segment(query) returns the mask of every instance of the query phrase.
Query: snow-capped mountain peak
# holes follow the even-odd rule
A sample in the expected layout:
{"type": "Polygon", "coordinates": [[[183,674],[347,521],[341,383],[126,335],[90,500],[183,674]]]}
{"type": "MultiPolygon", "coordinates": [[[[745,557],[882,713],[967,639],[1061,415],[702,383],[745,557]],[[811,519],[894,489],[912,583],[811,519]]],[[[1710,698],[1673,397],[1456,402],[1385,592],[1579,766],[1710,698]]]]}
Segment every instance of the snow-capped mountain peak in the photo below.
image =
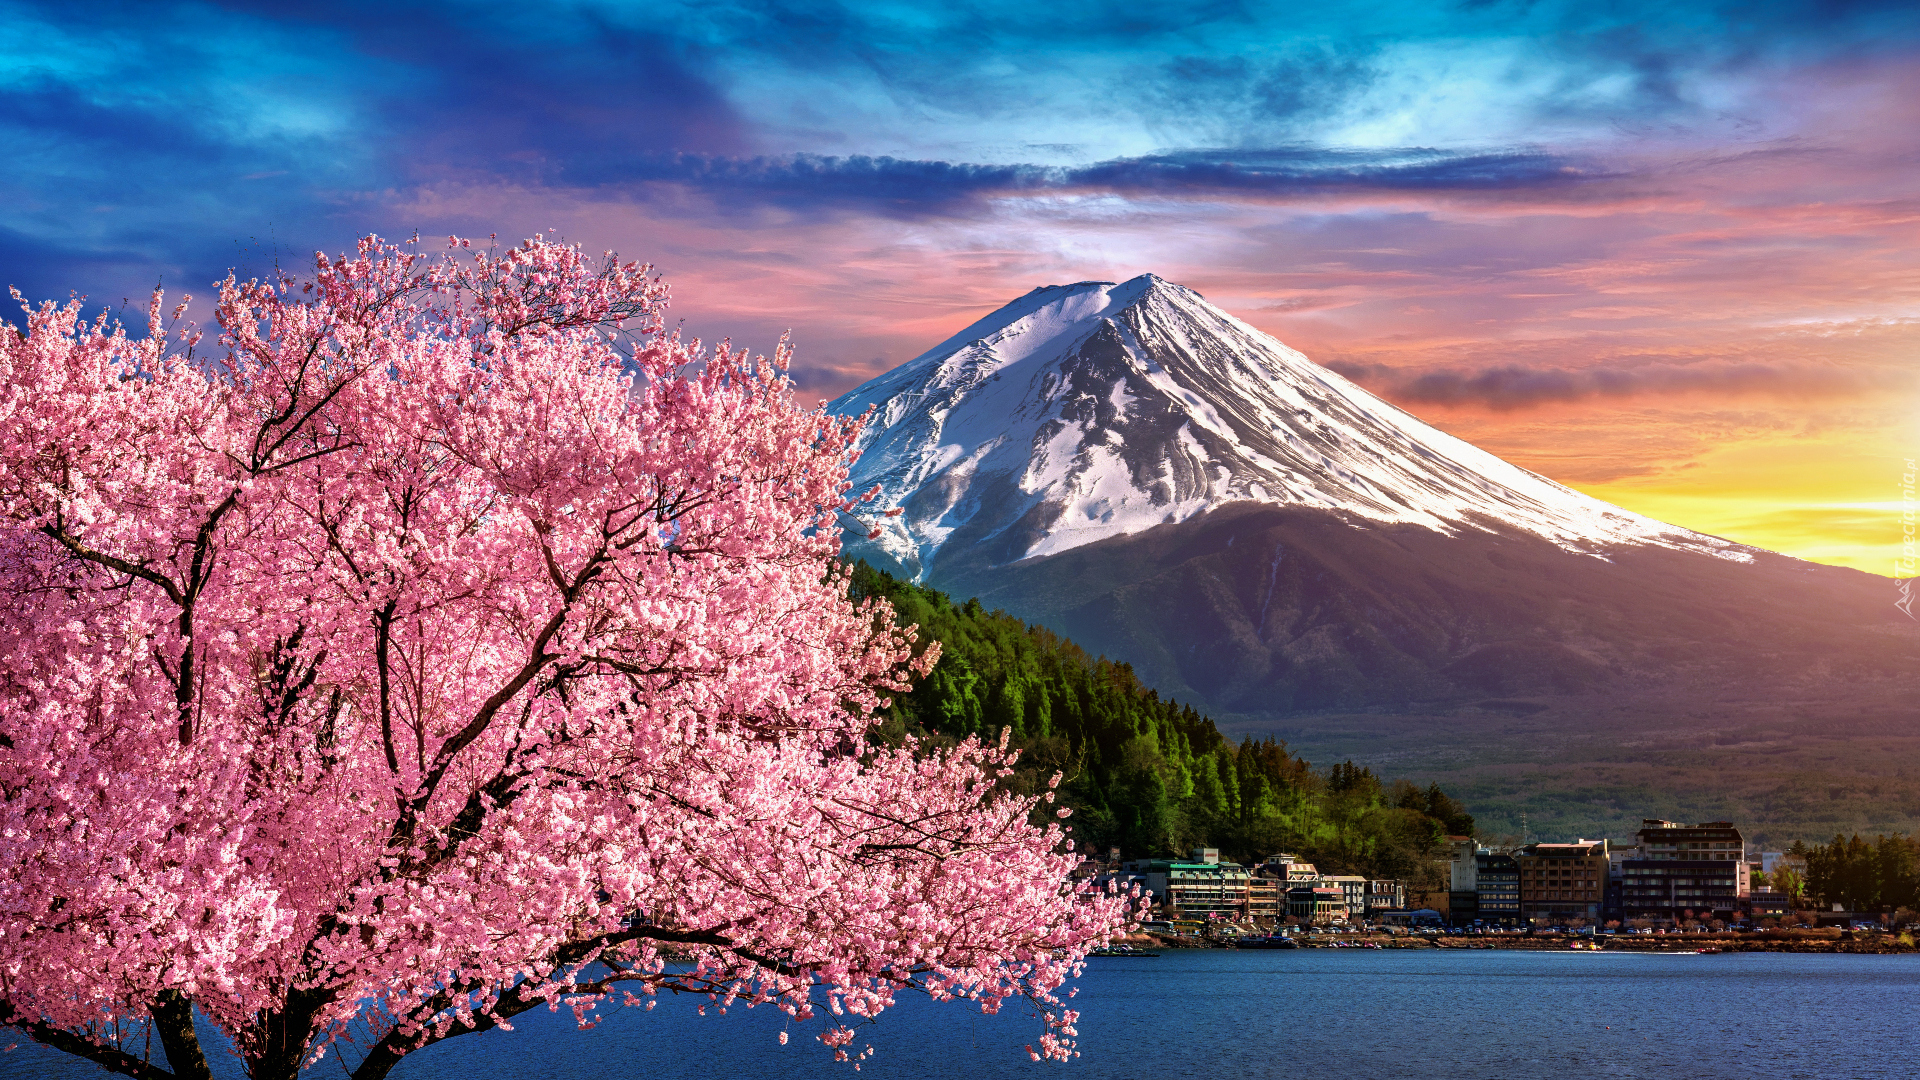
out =
{"type": "Polygon", "coordinates": [[[1303,505],[1374,521],[1418,524],[1438,531],[1518,529],[1593,555],[1622,544],[1680,547],[1745,560],[1748,549],[1636,515],[1524,470],[1431,427],[1212,305],[1195,292],[1150,274],[1119,283],[1089,281],[1034,289],[923,354],[829,404],[835,414],[873,412],[852,477],[857,490],[881,484],[880,505],[903,507],[872,543],[901,568],[923,578],[950,544],[997,565],[1057,553],[1091,542],[1179,521],[1233,501],[1303,505]]]}

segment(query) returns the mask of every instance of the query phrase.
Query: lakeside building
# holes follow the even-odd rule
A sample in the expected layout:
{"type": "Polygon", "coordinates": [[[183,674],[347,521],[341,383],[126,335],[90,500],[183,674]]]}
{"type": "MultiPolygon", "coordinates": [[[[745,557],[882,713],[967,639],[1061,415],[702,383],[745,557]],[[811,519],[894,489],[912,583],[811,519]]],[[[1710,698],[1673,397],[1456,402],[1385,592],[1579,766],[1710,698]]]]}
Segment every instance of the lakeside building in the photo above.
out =
{"type": "Polygon", "coordinates": [[[1125,883],[1136,883],[1153,894],[1158,902],[1172,906],[1188,917],[1202,918],[1238,918],[1246,915],[1250,876],[1248,869],[1236,863],[1221,863],[1217,848],[1194,849],[1191,861],[1141,860],[1123,864],[1115,876],[1125,883]]]}
{"type": "Polygon", "coordinates": [[[1494,851],[1465,837],[1448,837],[1449,891],[1410,894],[1402,881],[1327,874],[1298,856],[1279,852],[1252,868],[1221,860],[1218,849],[1194,848],[1188,860],[1154,859],[1121,863],[1118,849],[1109,850],[1109,860],[1084,859],[1072,875],[1138,885],[1178,917],[1195,921],[1250,919],[1271,925],[1290,917],[1313,924],[1404,917],[1409,902],[1432,906],[1452,925],[1526,926],[1645,919],[1664,921],[1784,917],[1793,914],[1790,898],[1778,891],[1752,888],[1755,866],[1788,867],[1797,860],[1779,853],[1749,853],[1739,830],[1726,821],[1692,825],[1647,818],[1634,847],[1616,847],[1604,839],[1532,844],[1512,852],[1494,851]]]}
{"type": "Polygon", "coordinates": [[[1725,861],[1745,865],[1747,860],[1742,833],[1730,823],[1724,821],[1690,825],[1659,819],[1644,819],[1642,828],[1636,833],[1639,860],[1725,861]]]}
{"type": "Polygon", "coordinates": [[[1137,886],[1152,894],[1156,903],[1188,920],[1246,919],[1276,924],[1290,916],[1307,923],[1343,922],[1368,917],[1375,911],[1404,911],[1407,897],[1404,883],[1391,879],[1368,879],[1359,875],[1325,875],[1299,857],[1281,853],[1252,868],[1221,860],[1217,849],[1193,849],[1188,860],[1148,859],[1114,864],[1100,881],[1137,886]]]}
{"type": "Polygon", "coordinates": [[[1336,886],[1320,885],[1297,885],[1287,891],[1287,914],[1301,922],[1316,925],[1347,921],[1349,915],[1345,889],[1336,886]]]}
{"type": "Polygon", "coordinates": [[[1372,921],[1380,912],[1403,910],[1405,905],[1405,889],[1402,883],[1395,879],[1373,879],[1368,881],[1364,910],[1367,918],[1372,921]]]}
{"type": "Polygon", "coordinates": [[[1104,859],[1091,853],[1085,855],[1070,874],[1070,880],[1078,881],[1096,878],[1106,878],[1121,866],[1121,849],[1117,846],[1111,846],[1104,859]]]}
{"type": "Polygon", "coordinates": [[[1449,925],[1460,927],[1468,926],[1480,920],[1477,892],[1458,891],[1449,893],[1449,901],[1447,911],[1449,925]]]}
{"type": "Polygon", "coordinates": [[[1638,845],[1633,856],[1621,864],[1620,914],[1626,919],[1642,918],[1676,922],[1688,919],[1736,919],[1752,895],[1743,835],[1729,821],[1689,825],[1658,819],[1646,819],[1636,835],[1638,845]]]}
{"type": "Polygon", "coordinates": [[[1256,871],[1248,878],[1246,914],[1251,919],[1277,922],[1285,916],[1285,895],[1287,886],[1281,879],[1266,873],[1256,871]]]}
{"type": "Polygon", "coordinates": [[[1479,846],[1471,837],[1447,836],[1449,888],[1447,911],[1449,921],[1454,925],[1468,925],[1477,918],[1477,878],[1479,854],[1489,849],[1479,846]]]}
{"type": "Polygon", "coordinates": [[[1433,908],[1422,908],[1410,910],[1384,911],[1379,913],[1377,920],[1381,925],[1415,927],[1428,926],[1437,927],[1445,925],[1444,914],[1433,908]]]}
{"type": "Polygon", "coordinates": [[[1624,895],[1624,869],[1626,861],[1636,857],[1637,848],[1629,846],[1611,848],[1609,852],[1608,879],[1602,916],[1608,921],[1623,920],[1622,899],[1624,895]]]}
{"type": "Polygon", "coordinates": [[[1475,855],[1476,865],[1473,919],[1493,926],[1515,926],[1521,922],[1520,867],[1512,855],[1483,849],[1475,855]]]}
{"type": "Polygon", "coordinates": [[[1725,861],[1685,860],[1659,862],[1634,860],[1627,863],[1622,887],[1621,912],[1628,919],[1644,918],[1666,921],[1682,921],[1688,918],[1735,919],[1743,906],[1743,898],[1737,891],[1738,873],[1725,861]]]}
{"type": "Polygon", "coordinates": [[[1782,919],[1791,916],[1793,912],[1791,898],[1788,894],[1769,887],[1757,887],[1752,890],[1747,906],[1751,918],[1756,920],[1768,918],[1782,919]]]}
{"type": "Polygon", "coordinates": [[[1261,871],[1269,873],[1283,881],[1295,883],[1314,880],[1320,876],[1314,864],[1307,862],[1292,854],[1280,853],[1271,856],[1259,867],[1261,871]]]}
{"type": "Polygon", "coordinates": [[[1520,918],[1523,923],[1564,924],[1577,919],[1596,923],[1602,920],[1609,863],[1609,841],[1578,840],[1572,843],[1537,843],[1523,848],[1512,857],[1518,867],[1520,918]]]}
{"type": "Polygon", "coordinates": [[[1365,913],[1369,886],[1368,879],[1363,876],[1351,875],[1324,875],[1315,884],[1342,889],[1344,906],[1349,916],[1361,915],[1365,913]]]}

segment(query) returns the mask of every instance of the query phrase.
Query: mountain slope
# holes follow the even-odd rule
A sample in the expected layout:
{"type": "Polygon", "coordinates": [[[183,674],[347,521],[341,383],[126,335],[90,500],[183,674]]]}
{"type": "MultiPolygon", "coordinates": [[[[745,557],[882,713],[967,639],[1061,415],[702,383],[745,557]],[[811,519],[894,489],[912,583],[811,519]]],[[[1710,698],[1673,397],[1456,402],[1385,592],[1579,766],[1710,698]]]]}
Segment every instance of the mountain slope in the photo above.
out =
{"type": "Polygon", "coordinates": [[[1348,758],[1469,790],[1495,827],[1554,821],[1570,833],[1629,823],[1645,813],[1695,817],[1750,813],[1835,827],[1913,827],[1920,810],[1920,626],[1896,609],[1893,583],[1866,573],[1817,565],[1676,528],[1587,497],[1436,431],[1174,285],[1149,277],[1035,290],[927,353],[833,403],[840,412],[875,410],[854,479],[902,510],[873,542],[851,533],[847,554],[1034,621],[1131,666],[1146,683],[1214,715],[1228,732],[1276,735],[1317,761],[1348,758]],[[1675,787],[1712,778],[1718,792],[1741,791],[1738,807],[1675,787]]]}
{"type": "Polygon", "coordinates": [[[1597,553],[1620,544],[1650,544],[1747,559],[1751,550],[1630,513],[1511,465],[1412,417],[1174,284],[1147,274],[1122,284],[1090,282],[1034,290],[921,356],[831,403],[837,413],[875,411],[853,476],[857,487],[882,486],[882,501],[905,511],[885,524],[871,554],[915,577],[927,578],[952,554],[998,566],[1193,517],[1217,506],[1246,501],[1342,512],[1373,522],[1418,524],[1447,534],[1466,529],[1512,529],[1541,536],[1572,552],[1597,553]]]}
{"type": "Polygon", "coordinates": [[[1415,525],[1384,525],[1308,508],[1238,503],[1178,523],[1004,566],[948,560],[941,587],[1042,623],[1094,650],[1128,660],[1145,682],[1220,714],[1240,717],[1473,702],[1486,698],[1603,696],[1626,686],[1641,694],[1660,687],[1678,699],[1719,684],[1784,693],[1808,683],[1896,678],[1912,666],[1920,639],[1902,627],[1884,579],[1759,551],[1742,563],[1656,545],[1616,546],[1605,559],[1574,555],[1542,537],[1517,530],[1465,530],[1450,535],[1415,525]]]}

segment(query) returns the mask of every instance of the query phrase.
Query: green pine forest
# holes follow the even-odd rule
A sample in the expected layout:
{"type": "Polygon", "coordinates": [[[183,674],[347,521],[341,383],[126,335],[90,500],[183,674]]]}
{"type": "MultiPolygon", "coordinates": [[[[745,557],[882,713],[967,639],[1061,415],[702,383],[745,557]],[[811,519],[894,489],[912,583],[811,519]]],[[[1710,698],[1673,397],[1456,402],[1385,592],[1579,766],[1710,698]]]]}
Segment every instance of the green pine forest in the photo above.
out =
{"type": "Polygon", "coordinates": [[[1797,842],[1791,850],[1807,859],[1805,892],[1825,903],[1839,903],[1844,909],[1859,911],[1920,909],[1920,836],[1879,835],[1870,843],[1857,834],[1847,838],[1835,834],[1830,844],[1809,847],[1797,842]]]}
{"type": "Polygon", "coordinates": [[[1231,741],[1206,717],[1143,686],[1128,665],[1090,656],[1072,641],[971,600],[958,605],[943,593],[897,579],[862,562],[853,567],[854,593],[890,600],[901,623],[920,626],[920,641],[942,643],[939,664],[909,693],[895,697],[875,735],[894,740],[908,735],[956,741],[972,734],[995,740],[1004,728],[1024,754],[1012,786],[1037,792],[1057,769],[1077,849],[1100,857],[1117,845],[1126,859],[1181,855],[1200,845],[1219,848],[1224,859],[1252,863],[1283,850],[1306,857],[1326,872],[1400,878],[1414,891],[1444,889],[1445,836],[1473,834],[1473,817],[1437,787],[1383,781],[1369,770],[1344,761],[1320,771],[1273,739],[1231,741]]]}

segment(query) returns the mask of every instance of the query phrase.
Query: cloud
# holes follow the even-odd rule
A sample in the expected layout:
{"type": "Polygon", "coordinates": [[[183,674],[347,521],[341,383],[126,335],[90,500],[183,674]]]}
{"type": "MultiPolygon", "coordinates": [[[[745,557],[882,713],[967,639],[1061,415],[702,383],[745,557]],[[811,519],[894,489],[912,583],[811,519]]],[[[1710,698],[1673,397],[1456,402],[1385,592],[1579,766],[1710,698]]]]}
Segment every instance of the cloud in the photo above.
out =
{"type": "Polygon", "coordinates": [[[850,386],[858,384],[883,373],[894,365],[880,356],[863,362],[850,362],[834,359],[809,356],[790,370],[789,375],[796,389],[804,394],[815,393],[836,396],[850,386]]]}
{"type": "Polygon", "coordinates": [[[1782,397],[1838,397],[1859,394],[1877,384],[1864,372],[1839,368],[1796,367],[1779,364],[1710,362],[1691,364],[1653,363],[1574,370],[1503,365],[1474,369],[1407,370],[1383,365],[1334,361],[1326,366],[1399,404],[1475,407],[1504,412],[1558,403],[1654,396],[1703,395],[1723,398],[1758,395],[1782,397]]]}
{"type": "Polygon", "coordinates": [[[1302,127],[1349,108],[1381,80],[1377,45],[1316,41],[1281,56],[1181,54],[1142,72],[1138,107],[1154,131],[1180,142],[1206,141],[1249,146],[1300,138],[1302,127]]]}
{"type": "MultiPolygon", "coordinates": [[[[81,282],[119,282],[128,285],[126,299],[143,301],[147,292],[134,284],[143,276],[148,290],[155,284],[151,254],[138,251],[87,249],[61,243],[52,243],[0,226],[0,297],[7,288],[17,289],[32,305],[48,299],[64,301],[81,282]]],[[[117,306],[124,296],[94,295],[89,300],[117,306]]],[[[15,319],[15,312],[7,309],[0,318],[15,319]]],[[[2,301],[11,310],[11,301],[2,301]]]]}
{"type": "Polygon", "coordinates": [[[665,182],[732,199],[766,202],[797,210],[863,206],[894,216],[950,213],[996,196],[1099,192],[1131,196],[1260,198],[1360,192],[1542,191],[1564,189],[1612,178],[1613,174],[1592,163],[1535,150],[1456,153],[1429,148],[1351,150],[1300,148],[1196,150],[1103,161],[1085,165],[997,164],[858,156],[785,155],[744,158],[682,154],[641,156],[567,171],[567,180],[617,189],[665,182]]]}
{"type": "MultiPolygon", "coordinates": [[[[274,248],[300,263],[315,249],[339,250],[367,231],[397,234],[447,223],[397,215],[391,208],[421,186],[455,180],[550,191],[573,169],[591,177],[596,161],[670,152],[739,153],[742,121],[684,47],[656,28],[625,26],[588,10],[560,18],[507,6],[325,2],[297,5],[229,0],[219,3],[0,6],[0,230],[0,275],[33,295],[142,292],[158,278],[200,290],[232,264],[266,266],[274,248]]],[[[483,214],[481,236],[497,224],[483,214]]]]}
{"type": "Polygon", "coordinates": [[[429,177],[456,171],[543,179],[545,170],[590,175],[602,163],[649,151],[726,153],[744,147],[743,121],[710,78],[697,70],[667,32],[623,26],[603,19],[583,18],[563,41],[530,44],[502,29],[469,22],[460,11],[381,4],[349,23],[360,46],[373,55],[400,53],[419,86],[417,92],[381,101],[380,110],[391,141],[391,169],[400,176],[429,177]],[[434,49],[417,54],[397,42],[435,41],[434,49]]]}
{"type": "Polygon", "coordinates": [[[1563,187],[1608,177],[1600,167],[1565,156],[1536,150],[1464,152],[1415,147],[1385,150],[1286,148],[1229,152],[1200,150],[1104,162],[1070,171],[1067,183],[1130,191],[1229,193],[1310,192],[1359,189],[1385,191],[1437,191],[1563,187]]]}

